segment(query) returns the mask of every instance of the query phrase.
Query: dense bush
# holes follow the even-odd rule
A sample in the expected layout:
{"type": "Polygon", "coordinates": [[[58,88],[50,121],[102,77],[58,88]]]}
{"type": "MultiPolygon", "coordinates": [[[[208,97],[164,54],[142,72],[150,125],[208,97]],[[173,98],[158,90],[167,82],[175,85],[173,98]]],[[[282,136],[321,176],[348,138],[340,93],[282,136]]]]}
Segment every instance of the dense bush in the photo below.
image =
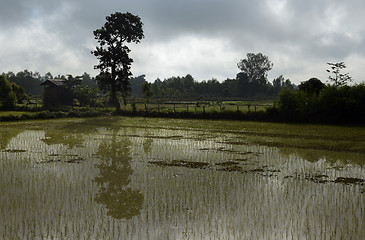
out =
{"type": "Polygon", "coordinates": [[[339,87],[331,86],[327,86],[321,89],[318,93],[318,95],[311,92],[306,92],[302,90],[290,91],[287,90],[282,92],[276,105],[282,119],[288,121],[314,122],[333,123],[363,123],[365,120],[365,84],[358,84],[360,85],[339,87]]]}
{"type": "Polygon", "coordinates": [[[323,116],[323,120],[327,122],[331,122],[352,123],[350,122],[359,123],[364,122],[365,118],[365,87],[364,83],[359,85],[351,86],[344,86],[339,88],[333,87],[328,87],[322,90],[319,96],[319,102],[321,106],[321,111],[323,116]]]}
{"type": "Polygon", "coordinates": [[[2,109],[7,110],[12,110],[15,108],[16,104],[16,97],[10,84],[5,76],[6,75],[0,75],[0,104],[2,109]]]}
{"type": "Polygon", "coordinates": [[[24,102],[22,101],[26,101],[30,99],[29,98],[25,92],[24,88],[23,88],[15,83],[10,83],[13,91],[16,97],[17,104],[18,103],[20,104],[24,102]]]}

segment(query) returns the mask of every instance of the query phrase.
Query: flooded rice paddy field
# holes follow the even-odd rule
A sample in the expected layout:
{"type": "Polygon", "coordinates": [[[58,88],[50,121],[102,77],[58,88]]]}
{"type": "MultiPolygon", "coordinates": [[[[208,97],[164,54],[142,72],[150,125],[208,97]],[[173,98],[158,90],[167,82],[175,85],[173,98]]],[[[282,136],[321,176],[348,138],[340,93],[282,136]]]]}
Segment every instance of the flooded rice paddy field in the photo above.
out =
{"type": "Polygon", "coordinates": [[[112,117],[108,118],[72,119],[7,123],[0,123],[0,239],[362,239],[365,235],[365,128],[261,123],[229,121],[185,120],[112,117]]]}

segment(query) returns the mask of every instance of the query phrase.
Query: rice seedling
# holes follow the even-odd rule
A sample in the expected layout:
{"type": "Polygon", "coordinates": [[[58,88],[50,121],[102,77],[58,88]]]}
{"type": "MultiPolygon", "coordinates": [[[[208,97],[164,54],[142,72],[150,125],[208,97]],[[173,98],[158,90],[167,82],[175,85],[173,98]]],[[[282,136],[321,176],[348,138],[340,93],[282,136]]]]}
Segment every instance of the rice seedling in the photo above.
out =
{"type": "Polygon", "coordinates": [[[109,118],[70,119],[39,121],[27,121],[19,123],[0,123],[0,238],[7,239],[325,239],[358,239],[365,235],[365,211],[364,128],[348,127],[276,124],[228,121],[181,120],[111,117],[109,118]]]}

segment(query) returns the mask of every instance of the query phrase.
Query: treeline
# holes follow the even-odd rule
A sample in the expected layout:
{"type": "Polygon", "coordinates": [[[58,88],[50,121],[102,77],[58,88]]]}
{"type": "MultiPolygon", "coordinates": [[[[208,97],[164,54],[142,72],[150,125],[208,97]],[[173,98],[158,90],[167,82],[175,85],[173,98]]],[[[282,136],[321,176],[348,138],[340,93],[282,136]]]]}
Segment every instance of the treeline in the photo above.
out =
{"type": "MultiPolygon", "coordinates": [[[[272,83],[265,78],[257,80],[253,80],[244,73],[242,72],[237,75],[236,79],[226,79],[225,81],[221,82],[215,79],[198,82],[189,74],[184,77],[173,77],[163,80],[157,79],[151,84],[151,88],[154,98],[183,99],[197,99],[201,98],[210,99],[218,98],[235,99],[272,99],[277,98],[282,89],[287,88],[292,90],[296,87],[290,80],[286,79],[286,81],[282,75],[272,81],[272,83]]],[[[143,97],[143,86],[145,82],[145,75],[143,75],[131,79],[132,96],[143,97]]]]}
{"type": "MultiPolygon", "coordinates": [[[[269,99],[277,98],[281,90],[285,88],[294,89],[296,86],[282,76],[279,77],[270,82],[266,79],[253,81],[244,73],[238,73],[236,79],[227,79],[221,83],[215,79],[198,82],[189,74],[183,77],[171,77],[163,80],[157,79],[151,84],[151,88],[154,98],[181,99],[217,98],[236,99],[244,98],[245,99],[269,99]]],[[[42,76],[39,72],[34,72],[26,70],[16,73],[12,72],[3,73],[10,83],[14,83],[23,88],[27,95],[33,96],[35,95],[39,96],[43,94],[43,87],[39,84],[49,79],[62,79],[67,80],[71,77],[80,79],[83,86],[87,86],[91,88],[98,88],[96,77],[91,77],[87,72],[80,76],[62,75],[54,76],[49,72],[42,76]]],[[[131,95],[137,97],[144,97],[143,90],[143,86],[146,82],[144,74],[130,79],[131,95]]]]}
{"type": "Polygon", "coordinates": [[[14,83],[23,88],[28,95],[41,95],[44,88],[40,85],[42,81],[42,78],[39,72],[34,72],[26,70],[20,72],[16,73],[11,72],[5,73],[2,74],[6,76],[6,77],[9,82],[14,83]]]}
{"type": "Polygon", "coordinates": [[[300,84],[298,89],[294,91],[285,90],[279,94],[280,96],[274,108],[271,110],[273,115],[278,116],[282,121],[297,122],[324,123],[353,124],[363,124],[365,121],[365,83],[358,84],[351,86],[343,85],[339,86],[333,85],[326,85],[316,78],[313,78],[300,84]]]}
{"type": "MultiPolygon", "coordinates": [[[[3,73],[7,79],[10,83],[14,83],[21,87],[25,90],[26,94],[34,96],[35,95],[40,96],[43,92],[43,88],[40,84],[44,81],[50,79],[60,79],[67,80],[72,75],[62,75],[54,76],[49,72],[42,76],[39,72],[33,72],[28,70],[24,70],[17,73],[11,72],[3,73]]],[[[84,74],[77,77],[82,80],[82,85],[87,86],[93,88],[97,88],[97,83],[95,78],[90,76],[86,71],[84,74]]]]}

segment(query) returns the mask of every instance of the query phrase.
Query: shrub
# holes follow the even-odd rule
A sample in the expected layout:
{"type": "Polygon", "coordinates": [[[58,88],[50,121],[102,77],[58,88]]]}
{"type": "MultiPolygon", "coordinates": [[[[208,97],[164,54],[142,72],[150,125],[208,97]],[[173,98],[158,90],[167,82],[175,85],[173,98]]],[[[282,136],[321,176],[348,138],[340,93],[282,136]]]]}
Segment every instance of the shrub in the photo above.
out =
{"type": "Polygon", "coordinates": [[[291,91],[287,89],[284,89],[280,94],[280,96],[277,104],[278,108],[278,110],[283,117],[287,120],[292,121],[300,120],[304,115],[304,111],[306,107],[306,101],[307,103],[306,94],[300,91],[291,91]]]}
{"type": "Polygon", "coordinates": [[[289,121],[316,122],[331,123],[347,123],[345,124],[362,123],[365,121],[365,84],[358,84],[360,85],[339,87],[333,86],[329,86],[321,89],[318,96],[312,92],[307,93],[301,90],[293,91],[286,90],[281,93],[277,105],[277,109],[282,119],[289,121]]]}

